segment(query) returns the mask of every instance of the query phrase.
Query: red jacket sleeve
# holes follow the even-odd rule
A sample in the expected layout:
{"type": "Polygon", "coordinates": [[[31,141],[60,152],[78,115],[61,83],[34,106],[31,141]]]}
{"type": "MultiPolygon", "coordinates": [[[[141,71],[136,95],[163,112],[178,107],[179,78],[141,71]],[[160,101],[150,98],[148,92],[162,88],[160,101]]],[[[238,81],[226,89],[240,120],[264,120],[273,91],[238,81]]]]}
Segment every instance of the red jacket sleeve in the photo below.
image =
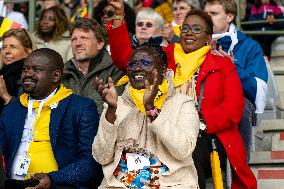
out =
{"type": "Polygon", "coordinates": [[[171,69],[175,74],[176,68],[174,57],[174,49],[175,45],[173,44],[170,45],[166,47],[163,47],[163,50],[166,52],[168,64],[168,69],[171,69]]]}
{"type": "MultiPolygon", "coordinates": [[[[109,23],[106,28],[109,42],[110,46],[111,56],[113,61],[116,66],[116,67],[125,72],[127,71],[127,68],[128,62],[132,53],[132,48],[131,43],[126,25],[126,24],[125,20],[122,25],[118,27],[113,29],[112,26],[112,22],[109,23]]],[[[174,58],[174,44],[163,48],[167,55],[168,64],[168,68],[174,71],[175,73],[176,68],[174,58]]]]}
{"type": "Polygon", "coordinates": [[[128,62],[132,53],[132,50],[131,43],[126,25],[126,24],[125,20],[122,25],[116,28],[112,29],[112,22],[109,23],[106,28],[109,42],[110,46],[111,56],[116,67],[120,69],[121,70],[126,72],[127,68],[128,62]]]}

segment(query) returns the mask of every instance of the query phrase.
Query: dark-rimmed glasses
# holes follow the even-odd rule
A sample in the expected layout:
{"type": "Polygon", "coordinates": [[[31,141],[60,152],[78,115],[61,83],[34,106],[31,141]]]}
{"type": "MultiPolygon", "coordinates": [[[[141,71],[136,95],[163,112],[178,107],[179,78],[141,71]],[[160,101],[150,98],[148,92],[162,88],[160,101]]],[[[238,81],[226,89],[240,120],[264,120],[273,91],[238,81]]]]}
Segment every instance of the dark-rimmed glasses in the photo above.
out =
{"type": "Polygon", "coordinates": [[[208,31],[204,30],[203,26],[196,24],[192,25],[194,26],[190,26],[187,24],[185,24],[179,27],[179,28],[182,34],[183,33],[187,33],[190,29],[191,31],[191,32],[195,34],[199,34],[202,33],[203,30],[206,34],[207,32],[208,31]]]}
{"type": "Polygon", "coordinates": [[[135,70],[138,65],[140,67],[144,70],[150,70],[152,66],[152,64],[149,60],[143,59],[138,60],[140,61],[129,61],[128,64],[128,70],[135,70]]]}
{"type": "Polygon", "coordinates": [[[144,25],[148,28],[152,28],[153,27],[153,23],[149,22],[144,23],[146,22],[138,22],[136,23],[137,27],[144,27],[144,25]]]}
{"type": "Polygon", "coordinates": [[[102,11],[102,15],[100,16],[105,16],[105,14],[108,18],[112,18],[114,16],[115,12],[110,10],[108,11],[102,11]]]}

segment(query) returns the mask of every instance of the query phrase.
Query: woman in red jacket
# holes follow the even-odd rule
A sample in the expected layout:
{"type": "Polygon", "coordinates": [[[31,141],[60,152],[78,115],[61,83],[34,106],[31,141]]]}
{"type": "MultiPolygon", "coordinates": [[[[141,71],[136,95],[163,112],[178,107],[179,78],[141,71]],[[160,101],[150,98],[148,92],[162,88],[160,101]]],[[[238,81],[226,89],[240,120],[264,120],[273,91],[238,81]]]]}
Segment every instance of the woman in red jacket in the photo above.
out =
{"type": "MultiPolygon", "coordinates": [[[[207,133],[216,136],[218,149],[221,161],[221,168],[225,167],[226,158],[227,156],[232,167],[233,175],[232,189],[253,189],[257,188],[256,180],[252,172],[246,163],[245,148],[240,134],[238,128],[238,123],[240,120],[243,112],[244,100],[242,90],[241,83],[234,65],[229,58],[214,55],[210,52],[210,48],[209,44],[213,30],[213,24],[210,16],[203,12],[198,10],[193,10],[188,13],[184,22],[180,28],[181,32],[181,43],[177,43],[164,48],[168,55],[169,67],[176,72],[173,79],[177,91],[194,97],[197,105],[202,83],[204,83],[204,90],[200,114],[201,122],[204,118],[207,129],[207,133]]],[[[115,20],[107,28],[110,45],[114,62],[120,69],[125,70],[127,66],[128,59],[132,52],[124,21],[115,20]]],[[[210,161],[209,157],[210,153],[210,147],[207,142],[207,137],[201,134],[197,141],[197,145],[193,155],[199,179],[199,184],[201,189],[205,188],[205,178],[210,177],[211,173],[210,161]]],[[[120,0],[113,0],[110,2],[117,12],[121,11],[120,0]]]]}

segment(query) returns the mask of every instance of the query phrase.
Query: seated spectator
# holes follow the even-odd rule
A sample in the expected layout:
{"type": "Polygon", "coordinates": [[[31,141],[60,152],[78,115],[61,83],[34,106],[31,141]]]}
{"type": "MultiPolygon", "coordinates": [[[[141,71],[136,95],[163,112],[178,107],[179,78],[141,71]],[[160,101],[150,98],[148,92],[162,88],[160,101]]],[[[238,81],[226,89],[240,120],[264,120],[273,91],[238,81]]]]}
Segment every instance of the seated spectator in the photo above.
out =
{"type": "Polygon", "coordinates": [[[239,128],[245,144],[246,150],[247,162],[249,162],[252,127],[256,122],[256,117],[255,113],[263,113],[266,101],[266,95],[268,74],[264,59],[262,50],[259,44],[237,29],[234,23],[237,15],[237,5],[235,0],[207,0],[205,6],[205,10],[212,18],[214,26],[212,38],[217,41],[217,48],[225,55],[233,54],[234,63],[236,67],[242,83],[243,93],[245,97],[245,107],[241,121],[239,125],[239,128]]]}
{"type": "Polygon", "coordinates": [[[100,94],[107,105],[101,117],[98,133],[93,142],[93,157],[103,166],[104,176],[104,180],[99,188],[165,188],[169,187],[177,189],[193,188],[197,189],[198,185],[196,172],[192,158],[192,153],[195,147],[199,125],[198,115],[195,109],[192,97],[176,93],[171,78],[166,78],[167,62],[166,55],[160,46],[156,46],[142,45],[133,51],[128,67],[127,74],[131,83],[126,88],[122,96],[118,96],[111,77],[106,85],[97,78],[96,85],[100,94]]]}
{"type": "MultiPolygon", "coordinates": [[[[90,19],[78,18],[74,24],[71,33],[71,44],[74,58],[70,59],[65,65],[63,77],[62,81],[65,86],[73,90],[74,93],[80,95],[93,99],[96,103],[99,113],[101,113],[103,108],[103,102],[98,92],[94,88],[94,83],[96,76],[103,80],[103,82],[107,82],[107,77],[112,77],[115,82],[119,80],[124,74],[124,73],[114,66],[112,60],[110,56],[105,48],[105,39],[106,41],[105,31],[103,27],[95,21],[90,19]]],[[[123,93],[124,88],[122,85],[118,89],[119,94],[123,93]]]]}
{"type": "Polygon", "coordinates": [[[49,48],[54,50],[58,52],[62,57],[64,62],[65,62],[72,57],[69,28],[69,23],[66,15],[64,11],[61,7],[57,6],[54,6],[44,10],[43,11],[40,17],[38,26],[36,30],[32,35],[33,39],[35,42],[37,46],[37,48],[49,48]]]}
{"type": "Polygon", "coordinates": [[[92,159],[91,148],[92,141],[96,134],[99,119],[95,103],[88,99],[73,94],[71,90],[66,88],[60,83],[64,65],[60,54],[53,50],[44,48],[33,51],[26,59],[23,68],[21,79],[23,84],[24,92],[20,97],[9,104],[3,111],[0,121],[0,142],[6,164],[6,176],[13,179],[22,180],[31,178],[40,181],[34,188],[54,189],[62,185],[77,188],[89,188],[89,182],[95,178],[99,179],[102,175],[100,166],[92,159]]]}
{"type": "MultiPolygon", "coordinates": [[[[114,8],[110,5],[109,5],[107,0],[101,0],[95,8],[94,10],[94,14],[93,18],[98,21],[101,25],[106,26],[113,18],[115,12],[114,8]]],[[[135,21],[136,17],[135,13],[131,7],[126,3],[124,1],[124,12],[125,16],[126,24],[128,30],[131,34],[135,34],[135,21]]]]}
{"type": "MultiPolygon", "coordinates": [[[[231,166],[239,168],[233,170],[233,179],[232,186],[238,188],[256,188],[256,180],[252,172],[246,162],[245,150],[241,136],[238,130],[238,123],[242,117],[244,101],[241,84],[234,65],[229,58],[220,56],[213,55],[210,51],[209,45],[213,31],[213,24],[211,18],[203,12],[198,10],[192,10],[187,14],[186,18],[181,27],[181,43],[176,43],[163,49],[168,53],[169,66],[175,71],[173,80],[177,92],[186,94],[193,97],[197,105],[197,100],[200,93],[201,83],[204,82],[204,99],[201,108],[200,116],[207,128],[208,134],[216,135],[220,145],[221,163],[224,169],[226,162],[226,156],[228,156],[231,166]]],[[[210,176],[210,166],[208,146],[204,137],[198,137],[196,150],[193,154],[198,175],[200,188],[205,188],[205,176],[210,176]],[[198,149],[205,150],[199,153],[198,149]]],[[[124,48],[116,49],[116,53],[112,52],[112,56],[124,52],[123,56],[119,60],[119,64],[114,60],[118,67],[124,69],[133,50],[130,44],[130,40],[126,38],[120,38],[116,40],[113,37],[110,41],[111,50],[114,45],[118,43],[124,48]]],[[[110,29],[107,31],[113,35],[117,30],[125,31],[125,25],[121,25],[116,28],[110,29]]],[[[121,37],[126,35],[121,33],[121,37]]]]}
{"type": "MultiPolygon", "coordinates": [[[[188,11],[196,7],[194,5],[195,0],[194,2],[190,0],[174,0],[173,3],[172,7],[172,11],[174,16],[174,21],[173,19],[172,23],[165,24],[163,32],[163,37],[170,43],[174,43],[179,41],[180,32],[179,28],[182,24],[188,11]]],[[[198,3],[197,7],[195,8],[199,8],[199,3],[198,3]]]]}
{"type": "Polygon", "coordinates": [[[17,97],[21,92],[21,87],[20,78],[23,65],[24,59],[35,47],[30,37],[25,29],[10,29],[3,34],[2,39],[2,46],[1,55],[3,66],[0,72],[0,112],[1,113],[4,107],[4,105],[9,103],[13,97],[17,97]]]}
{"type": "MultiPolygon", "coordinates": [[[[282,10],[281,10],[273,0],[256,0],[255,4],[252,8],[251,13],[248,19],[252,21],[257,20],[266,20],[266,23],[258,24],[254,24],[252,28],[254,29],[252,30],[259,30],[263,31],[276,30],[282,29],[284,26],[284,22],[275,22],[275,19],[279,19],[284,18],[282,10]]],[[[259,42],[263,50],[265,56],[267,56],[269,60],[271,56],[271,46],[273,42],[277,37],[278,36],[272,35],[259,35],[253,37],[255,40],[259,42]]]]}
{"type": "MultiPolygon", "coordinates": [[[[136,17],[136,21],[135,35],[131,36],[131,41],[134,48],[146,42],[150,39],[151,39],[152,43],[158,44],[163,46],[167,44],[167,43],[161,36],[164,23],[164,21],[162,17],[152,9],[150,8],[144,8],[140,10],[136,17]]],[[[124,20],[124,3],[121,1],[111,1],[110,4],[114,9],[115,11],[115,19],[111,22],[108,24],[116,28],[121,25],[121,24],[124,20]]],[[[118,31],[116,32],[120,33],[123,31],[118,31]]],[[[128,30],[127,33],[129,32],[128,30]]]]}
{"type": "Polygon", "coordinates": [[[60,4],[59,0],[42,0],[42,6],[43,10],[48,9],[54,6],[59,6],[60,4]]]}
{"type": "Polygon", "coordinates": [[[19,12],[14,10],[14,4],[11,0],[9,3],[9,0],[6,4],[5,2],[6,8],[6,16],[9,20],[10,19],[15,22],[21,24],[22,28],[28,29],[29,28],[28,25],[27,21],[23,13],[19,12]]]}
{"type": "Polygon", "coordinates": [[[73,23],[77,20],[75,19],[82,18],[88,18],[88,4],[87,0],[77,0],[77,2],[73,3],[72,10],[73,8],[73,12],[71,9],[72,12],[71,13],[71,23],[73,23]]]}

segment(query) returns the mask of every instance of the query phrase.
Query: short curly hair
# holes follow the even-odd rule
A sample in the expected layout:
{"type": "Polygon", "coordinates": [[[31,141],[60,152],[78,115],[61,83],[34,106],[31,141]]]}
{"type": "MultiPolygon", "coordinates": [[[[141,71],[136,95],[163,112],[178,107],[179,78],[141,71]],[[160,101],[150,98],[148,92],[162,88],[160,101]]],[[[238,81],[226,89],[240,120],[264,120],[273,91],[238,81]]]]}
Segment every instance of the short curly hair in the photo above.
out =
{"type": "Polygon", "coordinates": [[[166,53],[160,45],[157,45],[149,43],[145,43],[141,45],[134,49],[132,56],[137,53],[141,51],[145,51],[151,52],[150,54],[154,56],[161,64],[162,72],[166,72],[168,67],[167,55],[166,53]]]}
{"type": "Polygon", "coordinates": [[[206,25],[207,29],[207,33],[210,35],[214,34],[213,33],[213,22],[211,16],[207,13],[202,10],[194,9],[192,10],[190,10],[187,14],[185,18],[185,20],[190,16],[196,15],[197,16],[201,17],[205,22],[207,26],[206,25]]]}

